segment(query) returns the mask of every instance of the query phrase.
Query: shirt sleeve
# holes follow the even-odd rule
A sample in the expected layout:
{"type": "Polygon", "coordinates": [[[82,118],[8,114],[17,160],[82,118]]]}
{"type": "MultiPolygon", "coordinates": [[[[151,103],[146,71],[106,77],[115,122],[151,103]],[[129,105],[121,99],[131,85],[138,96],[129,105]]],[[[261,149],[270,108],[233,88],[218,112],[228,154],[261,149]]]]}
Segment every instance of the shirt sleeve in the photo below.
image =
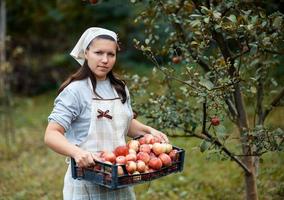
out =
{"type": "Polygon", "coordinates": [[[65,88],[56,98],[54,102],[54,107],[48,119],[49,122],[56,122],[62,126],[63,126],[66,132],[69,129],[71,122],[76,119],[80,112],[80,109],[79,100],[74,92],[68,88],[65,88]]]}

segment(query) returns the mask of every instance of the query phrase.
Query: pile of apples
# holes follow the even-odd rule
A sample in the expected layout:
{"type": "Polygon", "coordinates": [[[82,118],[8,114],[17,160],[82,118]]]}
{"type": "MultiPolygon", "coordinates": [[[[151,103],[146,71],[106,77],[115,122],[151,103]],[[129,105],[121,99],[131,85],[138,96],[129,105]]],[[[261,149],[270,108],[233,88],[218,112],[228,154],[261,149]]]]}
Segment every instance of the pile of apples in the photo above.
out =
{"type": "MultiPolygon", "coordinates": [[[[104,151],[97,156],[96,160],[112,165],[118,165],[118,175],[120,176],[125,174],[122,166],[125,165],[128,174],[133,174],[148,173],[156,171],[164,167],[171,166],[173,162],[177,161],[178,157],[178,151],[172,147],[172,145],[168,143],[164,143],[158,138],[150,134],[146,134],[140,138],[136,140],[131,140],[125,145],[116,147],[113,152],[108,152],[104,151]]],[[[101,166],[95,165],[94,170],[101,170],[101,166]]]]}

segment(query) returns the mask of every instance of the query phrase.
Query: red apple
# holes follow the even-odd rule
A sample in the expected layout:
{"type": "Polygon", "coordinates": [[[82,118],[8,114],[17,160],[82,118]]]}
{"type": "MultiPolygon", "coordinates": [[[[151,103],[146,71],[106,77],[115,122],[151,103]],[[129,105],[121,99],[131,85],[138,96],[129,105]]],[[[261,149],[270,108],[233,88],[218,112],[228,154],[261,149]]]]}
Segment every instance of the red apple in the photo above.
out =
{"type": "Polygon", "coordinates": [[[171,159],[169,155],[165,153],[163,153],[159,155],[159,158],[162,162],[164,167],[165,166],[170,166],[172,163],[171,159]]]}
{"type": "Polygon", "coordinates": [[[220,119],[216,116],[215,116],[211,118],[211,124],[214,126],[218,126],[220,123],[220,119]]]}
{"type": "Polygon", "coordinates": [[[104,152],[102,155],[102,159],[103,157],[105,161],[108,161],[112,163],[115,163],[116,159],[116,155],[112,152],[104,152]]]}
{"type": "Polygon", "coordinates": [[[101,157],[97,157],[96,155],[95,160],[95,165],[93,169],[93,170],[98,171],[102,170],[101,169],[101,165],[98,163],[96,163],[96,161],[105,162],[105,159],[101,157]]]}
{"type": "Polygon", "coordinates": [[[118,176],[120,176],[124,175],[124,172],[122,166],[118,166],[118,170],[117,168],[118,172],[117,170],[118,176]]]}
{"type": "Polygon", "coordinates": [[[162,165],[163,165],[161,160],[158,158],[151,158],[148,164],[149,167],[153,169],[157,170],[161,169],[162,165]]]}
{"type": "Polygon", "coordinates": [[[149,156],[150,154],[150,158],[153,158],[156,157],[154,158],[158,157],[154,154],[156,153],[150,152],[149,156]]]}
{"type": "Polygon", "coordinates": [[[140,144],[139,141],[135,140],[130,140],[128,143],[128,147],[129,149],[133,149],[137,152],[139,149],[140,144]]]}
{"type": "Polygon", "coordinates": [[[99,1],[97,0],[90,0],[88,1],[92,4],[95,4],[99,1]]]}
{"type": "Polygon", "coordinates": [[[154,143],[151,144],[157,143],[161,143],[162,141],[162,139],[160,137],[154,136],[154,143]]]}
{"type": "Polygon", "coordinates": [[[154,144],[155,143],[155,139],[153,135],[151,134],[145,134],[144,137],[147,145],[148,144],[154,144]]]}
{"type": "Polygon", "coordinates": [[[166,149],[165,153],[167,153],[171,152],[173,148],[172,145],[167,143],[166,145],[165,143],[166,149]]]}
{"type": "Polygon", "coordinates": [[[175,64],[179,64],[181,62],[182,58],[181,56],[175,56],[172,58],[172,62],[175,64]]]}
{"type": "Polygon", "coordinates": [[[149,145],[147,144],[143,144],[141,145],[140,146],[139,151],[142,152],[150,153],[151,151],[151,149],[149,145]]]}
{"type": "Polygon", "coordinates": [[[178,157],[178,151],[175,149],[173,149],[169,154],[170,157],[173,162],[176,161],[177,161],[178,157]]]}
{"type": "Polygon", "coordinates": [[[126,147],[128,146],[122,145],[124,146],[119,146],[115,148],[114,153],[116,156],[126,156],[129,152],[128,148],[126,147]]]}
{"type": "Polygon", "coordinates": [[[124,156],[118,156],[116,159],[116,164],[126,164],[126,157],[124,156]]]}
{"type": "MultiPolygon", "coordinates": [[[[103,170],[106,172],[111,173],[112,169],[111,171],[111,167],[107,167],[103,170]]],[[[106,161],[103,163],[110,165],[112,165],[112,162],[108,161],[106,161]]]]}
{"type": "Polygon", "coordinates": [[[125,159],[127,160],[125,161],[136,161],[137,157],[135,154],[130,154],[126,155],[125,159]]]}
{"type": "Polygon", "coordinates": [[[161,153],[165,153],[166,151],[166,144],[164,143],[165,144],[159,143],[154,143],[152,149],[152,150],[157,156],[161,154],[161,153]]]}
{"type": "Polygon", "coordinates": [[[136,156],[137,152],[133,149],[129,149],[129,154],[135,154],[136,156]]]}
{"type": "Polygon", "coordinates": [[[148,163],[150,159],[150,157],[148,153],[144,152],[139,152],[137,155],[137,160],[140,160],[144,162],[144,163],[148,163]]]}
{"type": "Polygon", "coordinates": [[[142,137],[138,140],[140,144],[140,145],[145,144],[146,144],[146,140],[144,136],[142,137]]]}
{"type": "Polygon", "coordinates": [[[99,164],[95,164],[93,170],[96,171],[100,171],[101,170],[101,166],[99,164]]]}
{"type": "Polygon", "coordinates": [[[131,174],[136,171],[137,167],[135,162],[133,161],[128,161],[126,164],[126,168],[129,174],[130,173],[131,174]]]}
{"type": "Polygon", "coordinates": [[[149,168],[148,171],[148,173],[154,172],[155,170],[151,168],[149,168]]]}
{"type": "Polygon", "coordinates": [[[138,160],[137,163],[137,171],[141,173],[145,171],[146,170],[146,166],[145,162],[141,161],[143,160],[138,160]]]}

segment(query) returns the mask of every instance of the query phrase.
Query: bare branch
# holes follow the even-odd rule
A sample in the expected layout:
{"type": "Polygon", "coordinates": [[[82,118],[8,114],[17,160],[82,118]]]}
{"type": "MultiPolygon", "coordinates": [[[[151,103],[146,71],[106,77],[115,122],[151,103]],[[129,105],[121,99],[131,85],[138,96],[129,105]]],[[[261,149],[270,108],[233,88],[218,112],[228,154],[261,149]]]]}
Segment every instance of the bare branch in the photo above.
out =
{"type": "Polygon", "coordinates": [[[270,104],[270,105],[265,111],[263,115],[263,121],[265,120],[267,116],[273,109],[273,108],[278,106],[281,100],[284,96],[284,88],[282,88],[279,94],[274,98],[270,104]]]}
{"type": "Polygon", "coordinates": [[[251,174],[251,172],[243,162],[222,144],[217,138],[213,138],[211,134],[207,131],[205,131],[205,135],[210,138],[211,142],[216,145],[225,153],[241,167],[242,167],[244,171],[248,174],[251,174]]]}
{"type": "Polygon", "coordinates": [[[167,77],[171,79],[175,80],[188,86],[198,91],[200,91],[200,89],[192,84],[190,84],[187,82],[176,77],[172,75],[168,75],[165,71],[161,69],[161,67],[155,57],[152,53],[153,52],[149,52],[149,54],[146,54],[154,64],[157,68],[158,69],[167,77]]]}
{"type": "Polygon", "coordinates": [[[280,55],[284,55],[284,51],[279,51],[281,52],[272,50],[266,49],[263,50],[263,51],[268,53],[280,55]]]}
{"type": "Polygon", "coordinates": [[[257,123],[258,125],[263,124],[264,120],[263,115],[263,109],[262,105],[264,96],[264,91],[263,80],[261,78],[258,80],[257,91],[257,97],[256,101],[257,101],[256,109],[256,113],[258,116],[258,121],[257,123]]]}
{"type": "Polygon", "coordinates": [[[238,115],[237,111],[234,105],[233,104],[232,100],[228,97],[229,98],[225,98],[225,101],[232,116],[235,121],[238,115]]]}
{"type": "Polygon", "coordinates": [[[232,60],[234,60],[240,57],[250,51],[250,49],[247,49],[243,51],[238,54],[234,55],[232,58],[232,60]]]}
{"type": "Polygon", "coordinates": [[[183,131],[188,134],[189,137],[194,137],[198,138],[202,140],[206,140],[206,141],[210,142],[210,139],[204,135],[202,134],[192,133],[191,131],[185,130],[183,131]]]}
{"type": "Polygon", "coordinates": [[[207,112],[206,114],[207,108],[207,101],[206,96],[203,104],[203,118],[202,127],[202,131],[203,133],[206,132],[206,126],[207,112]]]}

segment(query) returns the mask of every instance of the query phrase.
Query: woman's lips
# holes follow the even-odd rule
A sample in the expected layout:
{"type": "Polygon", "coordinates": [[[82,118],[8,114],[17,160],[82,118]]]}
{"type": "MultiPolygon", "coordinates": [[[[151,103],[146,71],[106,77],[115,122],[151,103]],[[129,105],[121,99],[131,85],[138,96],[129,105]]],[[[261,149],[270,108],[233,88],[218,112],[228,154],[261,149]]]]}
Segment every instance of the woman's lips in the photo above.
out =
{"type": "Polygon", "coordinates": [[[97,66],[100,68],[108,69],[108,67],[104,66],[97,66]]]}

